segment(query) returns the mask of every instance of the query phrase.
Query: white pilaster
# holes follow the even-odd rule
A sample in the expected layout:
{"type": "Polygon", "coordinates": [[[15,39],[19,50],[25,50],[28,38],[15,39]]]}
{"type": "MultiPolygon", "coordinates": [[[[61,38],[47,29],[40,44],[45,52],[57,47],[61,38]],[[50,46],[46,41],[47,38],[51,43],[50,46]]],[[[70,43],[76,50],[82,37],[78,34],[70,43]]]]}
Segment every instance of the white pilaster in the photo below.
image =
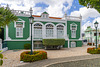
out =
{"type": "Polygon", "coordinates": [[[8,35],[8,26],[6,24],[6,40],[11,40],[11,39],[8,35]]]}
{"type": "Polygon", "coordinates": [[[29,31],[30,33],[28,38],[27,39],[27,40],[31,40],[31,24],[29,24],[30,28],[29,26],[29,31]]]}
{"type": "Polygon", "coordinates": [[[80,14],[80,20],[81,18],[80,23],[80,36],[79,40],[82,40],[82,37],[81,28],[82,30],[81,26],[82,20],[82,16],[80,14]]]}
{"type": "Polygon", "coordinates": [[[54,38],[57,38],[57,29],[55,25],[53,31],[54,29],[53,33],[54,31],[54,38]]]}
{"type": "Polygon", "coordinates": [[[44,24],[42,30],[42,36],[44,40],[46,37],[46,26],[44,24]]]}

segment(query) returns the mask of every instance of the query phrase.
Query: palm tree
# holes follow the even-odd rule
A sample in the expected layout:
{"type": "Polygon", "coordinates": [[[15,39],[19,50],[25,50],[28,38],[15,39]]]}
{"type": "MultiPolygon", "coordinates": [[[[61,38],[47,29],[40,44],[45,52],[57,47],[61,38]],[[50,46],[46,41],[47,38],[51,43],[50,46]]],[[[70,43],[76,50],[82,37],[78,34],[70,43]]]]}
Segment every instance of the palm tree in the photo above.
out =
{"type": "Polygon", "coordinates": [[[0,28],[1,26],[4,27],[7,25],[7,27],[10,22],[11,24],[11,21],[15,21],[19,18],[18,17],[14,15],[8,7],[4,8],[5,7],[0,7],[0,28]]]}

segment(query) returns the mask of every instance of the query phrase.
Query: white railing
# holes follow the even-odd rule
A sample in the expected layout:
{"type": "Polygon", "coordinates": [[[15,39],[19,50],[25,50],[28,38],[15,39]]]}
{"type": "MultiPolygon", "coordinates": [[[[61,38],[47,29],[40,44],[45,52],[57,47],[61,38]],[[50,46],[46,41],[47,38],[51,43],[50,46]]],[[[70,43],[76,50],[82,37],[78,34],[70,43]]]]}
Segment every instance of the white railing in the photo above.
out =
{"type": "Polygon", "coordinates": [[[71,16],[67,16],[67,19],[70,20],[79,20],[79,21],[83,18],[81,17],[77,17],[71,16]]]}
{"type": "Polygon", "coordinates": [[[0,39],[0,49],[2,49],[2,39],[0,39]]]}
{"type": "Polygon", "coordinates": [[[26,11],[18,10],[11,10],[12,13],[16,15],[30,15],[30,11],[26,11]]]}

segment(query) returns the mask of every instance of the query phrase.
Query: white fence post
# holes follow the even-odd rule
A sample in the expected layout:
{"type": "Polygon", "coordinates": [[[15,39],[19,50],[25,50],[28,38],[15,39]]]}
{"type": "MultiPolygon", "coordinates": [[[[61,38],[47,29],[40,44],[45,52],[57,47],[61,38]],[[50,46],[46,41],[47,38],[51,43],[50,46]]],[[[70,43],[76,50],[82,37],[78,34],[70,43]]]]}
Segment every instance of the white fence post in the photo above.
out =
{"type": "Polygon", "coordinates": [[[0,49],[2,49],[2,39],[0,39],[0,49]]]}

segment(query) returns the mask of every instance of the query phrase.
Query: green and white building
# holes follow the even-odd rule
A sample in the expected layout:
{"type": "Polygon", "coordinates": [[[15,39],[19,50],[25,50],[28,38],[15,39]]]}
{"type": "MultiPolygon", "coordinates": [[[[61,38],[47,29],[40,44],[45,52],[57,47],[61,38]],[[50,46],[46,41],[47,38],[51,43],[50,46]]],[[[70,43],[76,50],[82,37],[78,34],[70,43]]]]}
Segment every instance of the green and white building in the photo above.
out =
{"type": "MultiPolygon", "coordinates": [[[[96,43],[96,29],[92,28],[90,27],[92,26],[88,26],[86,30],[84,31],[85,35],[83,38],[83,40],[87,40],[87,43],[96,43]]],[[[98,29],[97,32],[97,43],[100,44],[100,29],[98,29]]]]}
{"type": "MultiPolygon", "coordinates": [[[[32,32],[33,38],[32,36],[34,48],[43,48],[42,39],[65,39],[66,41],[65,40],[65,45],[62,47],[67,48],[76,47],[80,47],[82,46],[82,42],[81,27],[81,22],[82,16],[78,17],[71,16],[67,16],[67,14],[63,15],[65,16],[61,18],[57,17],[50,17],[48,13],[46,12],[42,12],[40,16],[36,15],[32,15],[34,18],[34,22],[32,26],[32,32]]],[[[13,12],[18,18],[18,20],[10,23],[4,30],[4,40],[7,44],[8,49],[22,49],[24,48],[24,44],[29,43],[31,43],[31,26],[29,20],[30,15],[30,11],[24,11],[16,10],[12,10],[12,14],[13,12]]]]}

